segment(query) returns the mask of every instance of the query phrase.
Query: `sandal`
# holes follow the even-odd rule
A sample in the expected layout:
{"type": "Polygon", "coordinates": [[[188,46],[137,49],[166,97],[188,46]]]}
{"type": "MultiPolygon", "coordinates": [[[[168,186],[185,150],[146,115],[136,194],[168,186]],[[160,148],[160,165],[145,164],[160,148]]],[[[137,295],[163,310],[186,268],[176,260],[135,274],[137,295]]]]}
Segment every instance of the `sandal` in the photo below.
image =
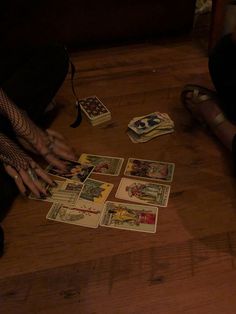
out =
{"type": "MultiPolygon", "coordinates": [[[[196,108],[200,102],[201,103],[210,100],[210,99],[217,100],[217,93],[207,88],[197,85],[186,84],[181,93],[181,100],[184,106],[191,114],[195,119],[202,127],[205,127],[209,126],[202,117],[197,111],[196,108]]],[[[223,113],[219,113],[214,119],[211,123],[210,126],[211,128],[215,128],[222,124],[226,119],[223,113]]]]}

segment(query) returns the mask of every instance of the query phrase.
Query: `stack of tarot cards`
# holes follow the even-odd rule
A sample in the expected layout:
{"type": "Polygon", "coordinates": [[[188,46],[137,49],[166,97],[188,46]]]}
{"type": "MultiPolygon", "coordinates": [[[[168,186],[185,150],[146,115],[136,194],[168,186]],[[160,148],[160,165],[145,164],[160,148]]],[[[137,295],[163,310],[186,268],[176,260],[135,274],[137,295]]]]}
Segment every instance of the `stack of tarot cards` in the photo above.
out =
{"type": "Polygon", "coordinates": [[[171,119],[168,114],[165,113],[156,112],[140,117],[135,117],[130,121],[128,125],[128,129],[127,133],[132,142],[135,143],[146,142],[158,136],[174,132],[174,123],[171,119]]]}
{"type": "Polygon", "coordinates": [[[97,97],[98,96],[92,96],[82,99],[79,100],[79,104],[81,109],[89,120],[92,125],[95,126],[110,120],[111,118],[111,113],[106,107],[97,97]]]}

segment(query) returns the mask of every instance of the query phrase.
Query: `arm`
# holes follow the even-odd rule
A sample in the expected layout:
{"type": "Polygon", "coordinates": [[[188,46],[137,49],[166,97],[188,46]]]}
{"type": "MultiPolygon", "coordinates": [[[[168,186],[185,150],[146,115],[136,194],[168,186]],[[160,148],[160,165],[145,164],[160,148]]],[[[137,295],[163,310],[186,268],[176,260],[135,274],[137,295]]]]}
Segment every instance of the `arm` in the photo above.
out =
{"type": "Polygon", "coordinates": [[[42,195],[47,195],[45,188],[40,184],[39,178],[52,186],[55,185],[48,175],[42,170],[38,164],[37,164],[11,140],[7,137],[4,134],[0,133],[0,161],[3,162],[6,172],[14,179],[17,186],[20,191],[23,195],[27,195],[27,189],[31,190],[38,198],[42,195]]]}
{"type": "Polygon", "coordinates": [[[60,158],[72,160],[75,160],[75,155],[73,151],[69,146],[65,144],[62,136],[55,131],[49,130],[45,132],[35,125],[33,121],[27,116],[27,114],[21,111],[6,94],[1,88],[0,91],[0,113],[6,117],[10,121],[13,128],[19,138],[22,139],[28,143],[30,148],[38,153],[43,156],[50,163],[59,169],[64,170],[66,165],[60,160],[60,158]]]}

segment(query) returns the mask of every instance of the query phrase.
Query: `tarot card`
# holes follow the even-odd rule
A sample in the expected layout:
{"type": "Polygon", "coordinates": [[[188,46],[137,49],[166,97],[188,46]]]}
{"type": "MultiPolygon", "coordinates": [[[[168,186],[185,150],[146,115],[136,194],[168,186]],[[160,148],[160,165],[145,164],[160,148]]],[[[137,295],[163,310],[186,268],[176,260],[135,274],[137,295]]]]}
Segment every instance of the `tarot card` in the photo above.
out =
{"type": "Polygon", "coordinates": [[[133,119],[128,125],[128,127],[136,133],[140,135],[144,133],[146,133],[154,129],[163,122],[164,122],[165,118],[163,117],[161,113],[155,112],[136,119],[133,119]]]}
{"type": "Polygon", "coordinates": [[[79,158],[79,162],[83,164],[89,164],[94,166],[93,173],[106,175],[117,176],[119,175],[124,159],[125,158],[111,157],[107,156],[95,155],[83,153],[79,158]]]}
{"type": "Polygon", "coordinates": [[[156,137],[161,136],[167,134],[173,133],[174,131],[174,129],[169,129],[161,130],[157,129],[153,130],[148,133],[145,133],[141,135],[139,135],[132,130],[128,128],[127,133],[129,137],[133,143],[143,143],[147,142],[156,137]]]}
{"type": "Polygon", "coordinates": [[[90,120],[94,120],[95,119],[100,118],[105,115],[110,115],[110,112],[103,103],[99,100],[97,96],[92,96],[82,99],[79,100],[79,104],[82,110],[90,120]]]}
{"type": "Polygon", "coordinates": [[[87,179],[84,185],[80,195],[80,199],[82,199],[101,204],[105,202],[113,187],[113,184],[96,180],[91,179],[87,179]]]}
{"type": "Polygon", "coordinates": [[[56,187],[52,187],[47,184],[45,184],[45,186],[46,190],[50,192],[51,196],[44,197],[42,198],[38,198],[31,193],[29,197],[30,199],[39,200],[50,202],[56,202],[60,203],[65,204],[75,205],[77,201],[79,198],[83,185],[82,183],[75,181],[68,180],[64,181],[60,181],[56,180],[57,185],[56,187]]]}
{"type": "Polygon", "coordinates": [[[167,206],[170,190],[170,186],[146,181],[135,180],[126,178],[122,178],[115,196],[117,198],[126,200],[139,203],[143,203],[150,204],[158,206],[166,207],[167,206]]]}
{"type": "Polygon", "coordinates": [[[103,205],[101,204],[96,204],[88,201],[80,200],[74,207],[63,204],[58,203],[54,203],[50,209],[46,217],[47,219],[54,220],[60,222],[77,225],[86,227],[97,228],[99,223],[101,213],[103,205]]]}
{"type": "Polygon", "coordinates": [[[171,182],[173,178],[173,176],[175,165],[176,164],[172,163],[156,161],[140,159],[129,158],[126,167],[124,174],[124,175],[134,177],[144,178],[154,180],[160,181],[171,182]]]}
{"type": "Polygon", "coordinates": [[[158,216],[158,208],[156,207],[144,205],[137,205],[125,203],[107,201],[104,206],[103,211],[101,216],[100,225],[106,227],[129,230],[134,231],[154,233],[156,232],[156,228],[158,216]]]}
{"type": "Polygon", "coordinates": [[[55,176],[67,179],[76,180],[83,183],[91,173],[93,171],[94,167],[94,166],[86,164],[82,164],[78,162],[66,160],[66,171],[64,171],[64,172],[51,165],[50,165],[46,168],[46,172],[47,172],[52,175],[55,176]]]}

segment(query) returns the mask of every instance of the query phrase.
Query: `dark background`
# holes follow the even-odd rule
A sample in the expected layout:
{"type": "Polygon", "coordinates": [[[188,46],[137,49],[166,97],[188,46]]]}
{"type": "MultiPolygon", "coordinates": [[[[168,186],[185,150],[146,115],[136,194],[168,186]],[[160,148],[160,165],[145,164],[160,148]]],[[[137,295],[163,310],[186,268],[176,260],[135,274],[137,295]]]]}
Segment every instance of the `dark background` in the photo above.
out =
{"type": "Polygon", "coordinates": [[[195,0],[101,0],[97,1],[91,0],[35,0],[5,0],[1,1],[0,24],[0,33],[1,43],[11,47],[30,44],[38,45],[50,41],[56,41],[67,45],[70,47],[83,46],[106,43],[154,38],[163,35],[188,32],[192,28],[195,4],[195,0]]]}

